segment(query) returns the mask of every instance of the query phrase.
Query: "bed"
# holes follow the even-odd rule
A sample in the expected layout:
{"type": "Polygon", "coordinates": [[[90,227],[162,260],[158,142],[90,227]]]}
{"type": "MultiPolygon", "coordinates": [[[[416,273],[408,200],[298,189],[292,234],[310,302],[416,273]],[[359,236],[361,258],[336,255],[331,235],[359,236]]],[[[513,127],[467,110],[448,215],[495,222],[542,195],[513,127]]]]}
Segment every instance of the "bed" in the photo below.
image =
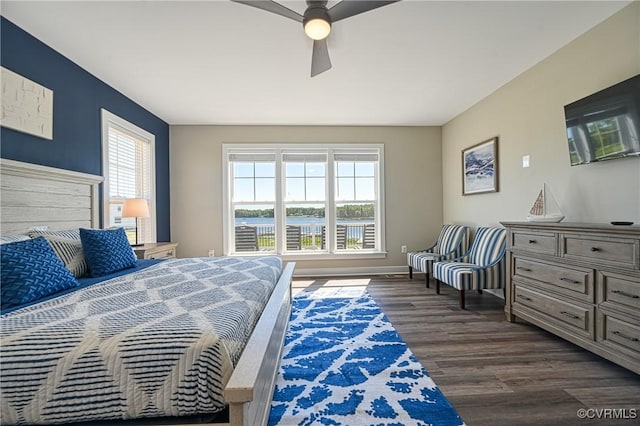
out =
{"type": "MultiPolygon", "coordinates": [[[[6,311],[2,316],[2,424],[54,424],[63,422],[209,414],[228,407],[228,425],[263,425],[267,422],[274,383],[291,307],[290,282],[295,264],[283,265],[278,257],[172,259],[150,264],[137,264],[132,273],[126,270],[97,282],[87,282],[26,307],[6,311]]],[[[1,159],[1,234],[18,234],[36,226],[48,226],[52,231],[98,227],[98,187],[101,177],[1,159]]]]}

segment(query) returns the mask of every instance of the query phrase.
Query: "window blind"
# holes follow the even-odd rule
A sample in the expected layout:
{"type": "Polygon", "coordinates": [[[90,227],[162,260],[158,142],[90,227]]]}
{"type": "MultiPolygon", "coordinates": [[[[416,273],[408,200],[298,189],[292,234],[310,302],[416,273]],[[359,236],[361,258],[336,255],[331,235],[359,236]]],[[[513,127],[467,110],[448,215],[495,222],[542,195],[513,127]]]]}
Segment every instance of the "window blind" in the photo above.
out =
{"type": "Polygon", "coordinates": [[[147,199],[152,218],[138,218],[138,242],[155,242],[155,228],[153,224],[155,220],[155,210],[153,193],[153,155],[151,141],[110,121],[108,128],[108,183],[110,204],[121,204],[125,198],[142,198],[147,199]]]}
{"type": "Polygon", "coordinates": [[[231,152],[228,156],[228,160],[232,162],[274,162],[276,158],[275,152],[231,152]]]}
{"type": "Polygon", "coordinates": [[[334,153],[334,161],[345,162],[377,162],[379,159],[379,155],[376,153],[334,153]]]}
{"type": "Polygon", "coordinates": [[[283,153],[282,155],[282,159],[284,162],[311,163],[327,163],[327,153],[283,153]]]}

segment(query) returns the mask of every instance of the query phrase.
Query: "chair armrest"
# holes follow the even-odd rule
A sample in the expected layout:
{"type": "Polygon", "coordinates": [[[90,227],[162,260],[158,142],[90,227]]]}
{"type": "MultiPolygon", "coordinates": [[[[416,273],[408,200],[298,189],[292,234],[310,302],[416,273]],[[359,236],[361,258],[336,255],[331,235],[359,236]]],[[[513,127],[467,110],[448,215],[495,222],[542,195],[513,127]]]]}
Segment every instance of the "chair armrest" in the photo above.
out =
{"type": "Polygon", "coordinates": [[[453,262],[469,263],[469,270],[479,270],[491,268],[497,265],[505,259],[504,253],[499,259],[491,263],[483,266],[472,264],[468,262],[468,256],[463,256],[455,259],[439,261],[438,263],[455,263],[453,262]]]}
{"type": "Polygon", "coordinates": [[[433,252],[434,248],[437,246],[437,242],[435,243],[429,247],[421,251],[433,252]]]}
{"type": "Polygon", "coordinates": [[[469,257],[468,255],[463,255],[463,256],[456,258],[439,261],[439,263],[446,263],[459,262],[468,263],[469,257]]]}
{"type": "MultiPolygon", "coordinates": [[[[453,255],[456,251],[455,249],[451,251],[444,254],[441,255],[446,258],[447,257],[453,255]]],[[[462,255],[462,257],[466,256],[466,253],[462,255]]],[[[452,258],[451,260],[453,260],[452,258]]]]}
{"type": "Polygon", "coordinates": [[[437,243],[429,247],[424,249],[414,250],[409,251],[415,253],[421,252],[424,252],[433,253],[433,249],[437,246],[437,243]]]}

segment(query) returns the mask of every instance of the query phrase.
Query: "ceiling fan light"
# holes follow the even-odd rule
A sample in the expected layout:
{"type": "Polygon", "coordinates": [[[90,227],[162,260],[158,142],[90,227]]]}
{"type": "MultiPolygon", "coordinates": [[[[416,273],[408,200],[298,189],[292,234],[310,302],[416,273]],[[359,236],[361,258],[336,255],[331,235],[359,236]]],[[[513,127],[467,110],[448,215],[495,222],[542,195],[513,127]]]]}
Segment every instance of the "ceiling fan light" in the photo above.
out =
{"type": "Polygon", "coordinates": [[[320,18],[315,18],[309,20],[305,22],[304,26],[304,30],[307,36],[314,40],[321,40],[327,37],[331,30],[331,26],[329,22],[324,19],[320,18]]]}

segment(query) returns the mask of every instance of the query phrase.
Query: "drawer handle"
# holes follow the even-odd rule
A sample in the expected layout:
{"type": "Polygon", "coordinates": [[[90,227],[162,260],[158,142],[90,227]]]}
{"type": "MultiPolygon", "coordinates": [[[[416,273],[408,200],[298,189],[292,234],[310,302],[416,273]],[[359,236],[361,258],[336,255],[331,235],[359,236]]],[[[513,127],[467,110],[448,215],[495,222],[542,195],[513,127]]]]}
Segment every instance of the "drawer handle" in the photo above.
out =
{"type": "Polygon", "coordinates": [[[524,267],[516,267],[517,270],[523,270],[521,271],[531,272],[531,269],[524,267]]]}
{"type": "Polygon", "coordinates": [[[631,294],[618,290],[613,290],[612,293],[618,294],[624,296],[634,299],[639,299],[640,297],[640,296],[631,294]]]}
{"type": "Polygon", "coordinates": [[[597,252],[600,251],[600,248],[596,247],[591,247],[591,249],[589,249],[593,252],[597,252]]]}
{"type": "Polygon", "coordinates": [[[626,336],[626,335],[618,331],[612,331],[613,334],[623,338],[629,340],[633,342],[638,342],[639,340],[638,338],[626,336]]]}
{"type": "Polygon", "coordinates": [[[528,240],[529,244],[535,244],[536,242],[536,240],[529,240],[529,242],[528,240]]]}
{"type": "Polygon", "coordinates": [[[517,295],[517,297],[528,301],[534,301],[530,298],[522,295],[517,295]]]}
{"type": "Polygon", "coordinates": [[[565,311],[561,311],[560,314],[567,317],[574,319],[579,319],[580,317],[573,314],[569,312],[565,311]]]}
{"type": "Polygon", "coordinates": [[[571,279],[563,277],[559,280],[573,284],[580,284],[580,281],[578,281],[571,279]]]}

